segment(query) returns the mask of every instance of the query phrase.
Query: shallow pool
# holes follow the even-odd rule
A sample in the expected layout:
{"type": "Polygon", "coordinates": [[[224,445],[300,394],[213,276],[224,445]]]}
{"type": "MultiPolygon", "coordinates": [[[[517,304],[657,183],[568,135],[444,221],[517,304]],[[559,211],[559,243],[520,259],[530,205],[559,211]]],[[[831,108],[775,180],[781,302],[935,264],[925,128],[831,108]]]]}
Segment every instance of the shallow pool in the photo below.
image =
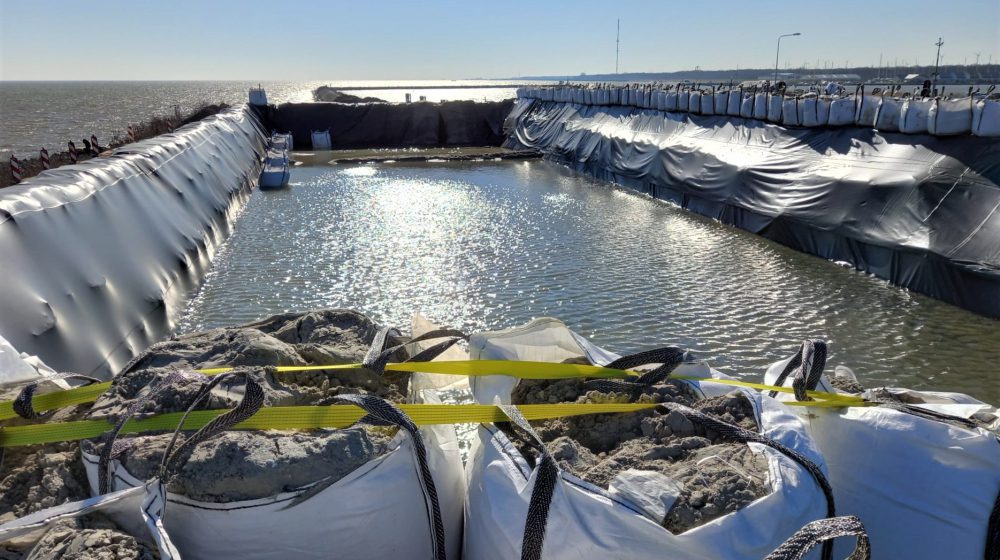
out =
{"type": "Polygon", "coordinates": [[[831,341],[831,362],[852,367],[865,384],[962,391],[994,403],[1000,402],[1000,323],[889,285],[883,281],[792,250],[756,236],[590,178],[546,161],[519,161],[295,167],[289,190],[265,192],[255,191],[199,292],[193,297],[177,329],[182,332],[246,322],[273,313],[324,307],[354,307],[382,322],[408,328],[410,316],[419,311],[440,323],[472,331],[512,326],[540,316],[555,316],[597,343],[620,353],[668,344],[686,346],[728,374],[759,380],[767,364],[791,354],[803,338],[822,337],[831,341]]]}

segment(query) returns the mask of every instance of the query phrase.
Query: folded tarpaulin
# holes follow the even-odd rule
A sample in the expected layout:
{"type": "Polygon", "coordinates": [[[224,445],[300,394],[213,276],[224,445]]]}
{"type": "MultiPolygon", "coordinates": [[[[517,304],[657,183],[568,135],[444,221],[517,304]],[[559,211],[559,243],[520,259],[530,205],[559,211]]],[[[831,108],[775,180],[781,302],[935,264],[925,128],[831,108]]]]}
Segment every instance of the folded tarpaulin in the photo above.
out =
{"type": "Polygon", "coordinates": [[[945,138],[926,135],[909,135],[854,128],[790,128],[749,119],[698,116],[622,107],[590,107],[521,99],[507,119],[508,147],[539,149],[552,159],[603,179],[619,183],[812,254],[836,261],[845,261],[897,284],[993,317],[1000,317],[1000,139],[963,136],[945,138]]]}

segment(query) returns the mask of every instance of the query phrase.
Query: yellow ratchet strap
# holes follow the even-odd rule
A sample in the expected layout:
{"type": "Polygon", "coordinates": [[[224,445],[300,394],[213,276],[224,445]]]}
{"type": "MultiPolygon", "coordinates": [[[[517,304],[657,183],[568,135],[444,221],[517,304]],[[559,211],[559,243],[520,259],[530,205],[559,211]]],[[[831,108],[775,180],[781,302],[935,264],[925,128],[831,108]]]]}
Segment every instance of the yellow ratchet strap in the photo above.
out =
{"type": "MultiPolygon", "coordinates": [[[[613,369],[592,365],[523,361],[487,360],[465,360],[457,361],[391,363],[386,366],[386,371],[405,372],[417,372],[464,376],[506,375],[524,379],[560,379],[583,378],[625,379],[639,374],[633,371],[613,369]]],[[[53,410],[74,405],[92,402],[110,387],[110,381],[82,387],[33,396],[33,408],[40,411],[53,410]]],[[[834,407],[839,406],[868,406],[867,402],[858,396],[814,391],[806,391],[816,401],[785,401],[789,405],[834,407]]],[[[671,379],[716,383],[765,391],[774,391],[792,394],[794,389],[729,379],[720,379],[673,375],[671,379]]],[[[349,364],[298,366],[279,366],[275,368],[279,373],[313,371],[357,370],[362,368],[361,364],[349,364]]],[[[11,401],[0,402],[0,421],[16,417],[11,401]]],[[[219,367],[194,370],[205,375],[216,375],[233,371],[236,367],[219,367]]]]}

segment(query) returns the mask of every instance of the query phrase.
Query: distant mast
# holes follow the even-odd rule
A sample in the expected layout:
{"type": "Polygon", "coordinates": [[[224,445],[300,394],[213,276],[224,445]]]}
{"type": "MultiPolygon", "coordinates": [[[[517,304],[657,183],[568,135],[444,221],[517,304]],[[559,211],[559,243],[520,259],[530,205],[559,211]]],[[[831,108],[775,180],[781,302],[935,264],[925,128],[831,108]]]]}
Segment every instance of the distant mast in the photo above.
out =
{"type": "Polygon", "coordinates": [[[620,17],[617,21],[616,46],[616,54],[615,75],[619,74],[619,64],[620,42],[620,17]]]}

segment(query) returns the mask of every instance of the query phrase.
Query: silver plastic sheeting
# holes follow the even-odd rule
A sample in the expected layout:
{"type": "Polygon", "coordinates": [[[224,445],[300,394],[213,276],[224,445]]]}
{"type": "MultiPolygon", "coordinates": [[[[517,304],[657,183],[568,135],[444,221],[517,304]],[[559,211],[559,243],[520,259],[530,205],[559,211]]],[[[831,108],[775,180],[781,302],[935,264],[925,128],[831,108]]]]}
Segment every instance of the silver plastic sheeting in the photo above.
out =
{"type": "Polygon", "coordinates": [[[54,369],[109,377],[137,353],[167,334],[185,294],[199,283],[216,247],[227,235],[231,214],[239,208],[257,179],[266,138],[258,120],[247,109],[233,109],[158,137],[119,148],[113,155],[47,171],[14,187],[0,189],[0,269],[3,275],[3,288],[0,292],[0,334],[21,352],[38,355],[54,369]]]}
{"type": "Polygon", "coordinates": [[[727,117],[702,117],[621,107],[588,107],[520,99],[507,121],[508,147],[531,147],[545,152],[547,157],[606,180],[616,182],[809,253],[852,265],[906,287],[993,317],[1000,317],[1000,140],[967,136],[947,138],[886,133],[857,128],[791,129],[763,122],[727,117]]]}

